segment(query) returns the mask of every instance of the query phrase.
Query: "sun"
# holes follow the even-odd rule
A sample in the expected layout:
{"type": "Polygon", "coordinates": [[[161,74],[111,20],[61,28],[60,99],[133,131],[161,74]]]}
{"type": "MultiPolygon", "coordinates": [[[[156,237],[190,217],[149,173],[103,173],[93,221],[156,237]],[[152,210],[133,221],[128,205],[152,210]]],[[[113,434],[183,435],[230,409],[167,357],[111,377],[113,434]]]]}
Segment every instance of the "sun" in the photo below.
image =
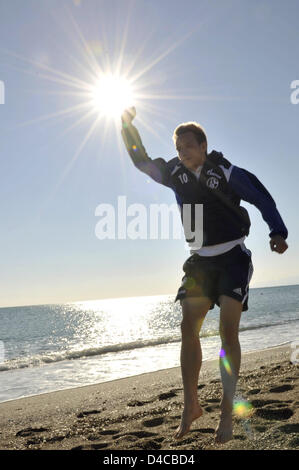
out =
{"type": "Polygon", "coordinates": [[[120,75],[111,73],[107,73],[102,75],[96,80],[95,84],[92,88],[91,93],[92,104],[95,110],[102,116],[115,119],[119,119],[123,111],[134,104],[134,93],[132,85],[128,79],[120,75]]]}

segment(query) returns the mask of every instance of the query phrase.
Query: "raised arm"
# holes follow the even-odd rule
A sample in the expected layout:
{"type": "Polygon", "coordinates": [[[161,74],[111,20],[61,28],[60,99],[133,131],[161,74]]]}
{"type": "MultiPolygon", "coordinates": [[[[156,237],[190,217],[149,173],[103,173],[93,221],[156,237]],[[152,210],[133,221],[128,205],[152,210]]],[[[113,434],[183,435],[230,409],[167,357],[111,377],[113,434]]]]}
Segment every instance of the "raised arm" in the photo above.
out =
{"type": "Polygon", "coordinates": [[[285,241],[288,235],[288,231],[276,207],[275,202],[270,194],[257,177],[248,171],[235,166],[233,166],[229,179],[229,184],[236,194],[242,199],[256,206],[261,213],[263,218],[268,225],[270,230],[270,249],[279,253],[283,253],[289,247],[285,241]]]}
{"type": "Polygon", "coordinates": [[[127,150],[135,166],[141,171],[149,176],[155,181],[166,186],[171,187],[170,180],[169,181],[170,173],[167,163],[164,159],[160,158],[154,160],[149,157],[142,143],[138,130],[132,123],[132,121],[136,115],[136,109],[133,107],[124,111],[122,115],[122,129],[121,134],[127,150]]]}

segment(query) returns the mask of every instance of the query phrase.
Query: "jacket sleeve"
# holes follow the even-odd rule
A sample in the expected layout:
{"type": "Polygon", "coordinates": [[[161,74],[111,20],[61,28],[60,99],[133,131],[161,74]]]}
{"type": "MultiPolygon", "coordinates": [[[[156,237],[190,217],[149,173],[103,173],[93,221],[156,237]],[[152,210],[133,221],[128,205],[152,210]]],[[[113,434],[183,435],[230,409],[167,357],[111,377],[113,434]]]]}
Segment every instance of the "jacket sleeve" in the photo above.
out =
{"type": "Polygon", "coordinates": [[[270,194],[257,177],[248,171],[233,165],[228,183],[231,188],[241,199],[254,205],[261,213],[263,218],[268,225],[270,230],[269,236],[280,235],[285,239],[288,237],[288,231],[276,207],[275,202],[270,194]]]}
{"type": "Polygon", "coordinates": [[[168,167],[167,162],[163,158],[152,159],[148,156],[146,151],[142,143],[138,130],[132,124],[128,124],[124,123],[121,132],[124,143],[129,154],[132,160],[134,165],[141,171],[151,177],[156,182],[171,188],[170,177],[170,171],[168,167]]]}

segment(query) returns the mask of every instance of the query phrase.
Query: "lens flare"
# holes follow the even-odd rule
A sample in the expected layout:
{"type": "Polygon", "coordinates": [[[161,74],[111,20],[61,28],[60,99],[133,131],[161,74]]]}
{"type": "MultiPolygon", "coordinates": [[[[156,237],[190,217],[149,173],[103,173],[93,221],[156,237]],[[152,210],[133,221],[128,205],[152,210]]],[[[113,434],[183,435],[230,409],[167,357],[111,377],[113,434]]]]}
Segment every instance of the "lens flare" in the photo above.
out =
{"type": "Polygon", "coordinates": [[[221,359],[221,361],[225,369],[229,375],[232,375],[232,371],[228,358],[226,357],[226,353],[224,349],[221,349],[219,354],[221,359]]]}
{"type": "Polygon", "coordinates": [[[254,409],[253,405],[249,402],[245,400],[236,400],[233,405],[233,411],[235,415],[243,419],[247,419],[252,416],[253,412],[254,414],[254,409]]]}
{"type": "Polygon", "coordinates": [[[184,287],[185,285],[186,289],[190,289],[190,290],[194,288],[195,288],[196,284],[196,283],[195,279],[190,276],[186,277],[184,281],[184,287]]]}

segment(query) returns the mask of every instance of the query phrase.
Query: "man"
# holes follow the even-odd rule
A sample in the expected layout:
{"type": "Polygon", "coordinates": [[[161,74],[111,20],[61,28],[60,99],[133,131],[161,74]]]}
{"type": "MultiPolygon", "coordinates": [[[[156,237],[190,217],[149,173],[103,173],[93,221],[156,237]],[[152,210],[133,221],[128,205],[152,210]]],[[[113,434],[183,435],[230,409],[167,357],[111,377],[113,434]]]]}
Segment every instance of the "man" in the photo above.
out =
{"type": "Polygon", "coordinates": [[[180,300],[183,318],[181,325],[182,338],[181,353],[181,366],[184,391],[184,408],[180,424],[175,434],[175,438],[180,438],[188,432],[193,421],[202,415],[202,410],[198,401],[197,390],[199,373],[202,362],[202,355],[199,334],[204,319],[208,311],[214,307],[215,303],[220,307],[220,335],[222,343],[219,360],[223,391],[220,420],[215,433],[216,442],[224,443],[232,439],[232,424],[233,402],[240,367],[241,353],[238,336],[241,313],[248,309],[249,284],[253,271],[250,251],[245,246],[244,241],[249,232],[250,220],[247,211],[239,205],[241,199],[253,204],[259,209],[270,230],[270,249],[282,254],[288,247],[286,240],[288,232],[271,196],[264,186],[252,173],[233,165],[219,152],[213,151],[207,154],[207,139],[203,128],[197,123],[191,122],[182,124],[175,129],[173,139],[179,156],[167,162],[160,158],[153,160],[148,156],[143,146],[137,129],[131,123],[136,114],[135,108],[130,108],[122,114],[122,137],[135,166],[157,182],[172,189],[183,214],[183,204],[189,204],[192,209],[191,218],[193,230],[196,223],[195,204],[203,204],[203,239],[199,245],[191,239],[187,239],[191,248],[191,255],[183,265],[184,275],[175,300],[180,300]]]}

